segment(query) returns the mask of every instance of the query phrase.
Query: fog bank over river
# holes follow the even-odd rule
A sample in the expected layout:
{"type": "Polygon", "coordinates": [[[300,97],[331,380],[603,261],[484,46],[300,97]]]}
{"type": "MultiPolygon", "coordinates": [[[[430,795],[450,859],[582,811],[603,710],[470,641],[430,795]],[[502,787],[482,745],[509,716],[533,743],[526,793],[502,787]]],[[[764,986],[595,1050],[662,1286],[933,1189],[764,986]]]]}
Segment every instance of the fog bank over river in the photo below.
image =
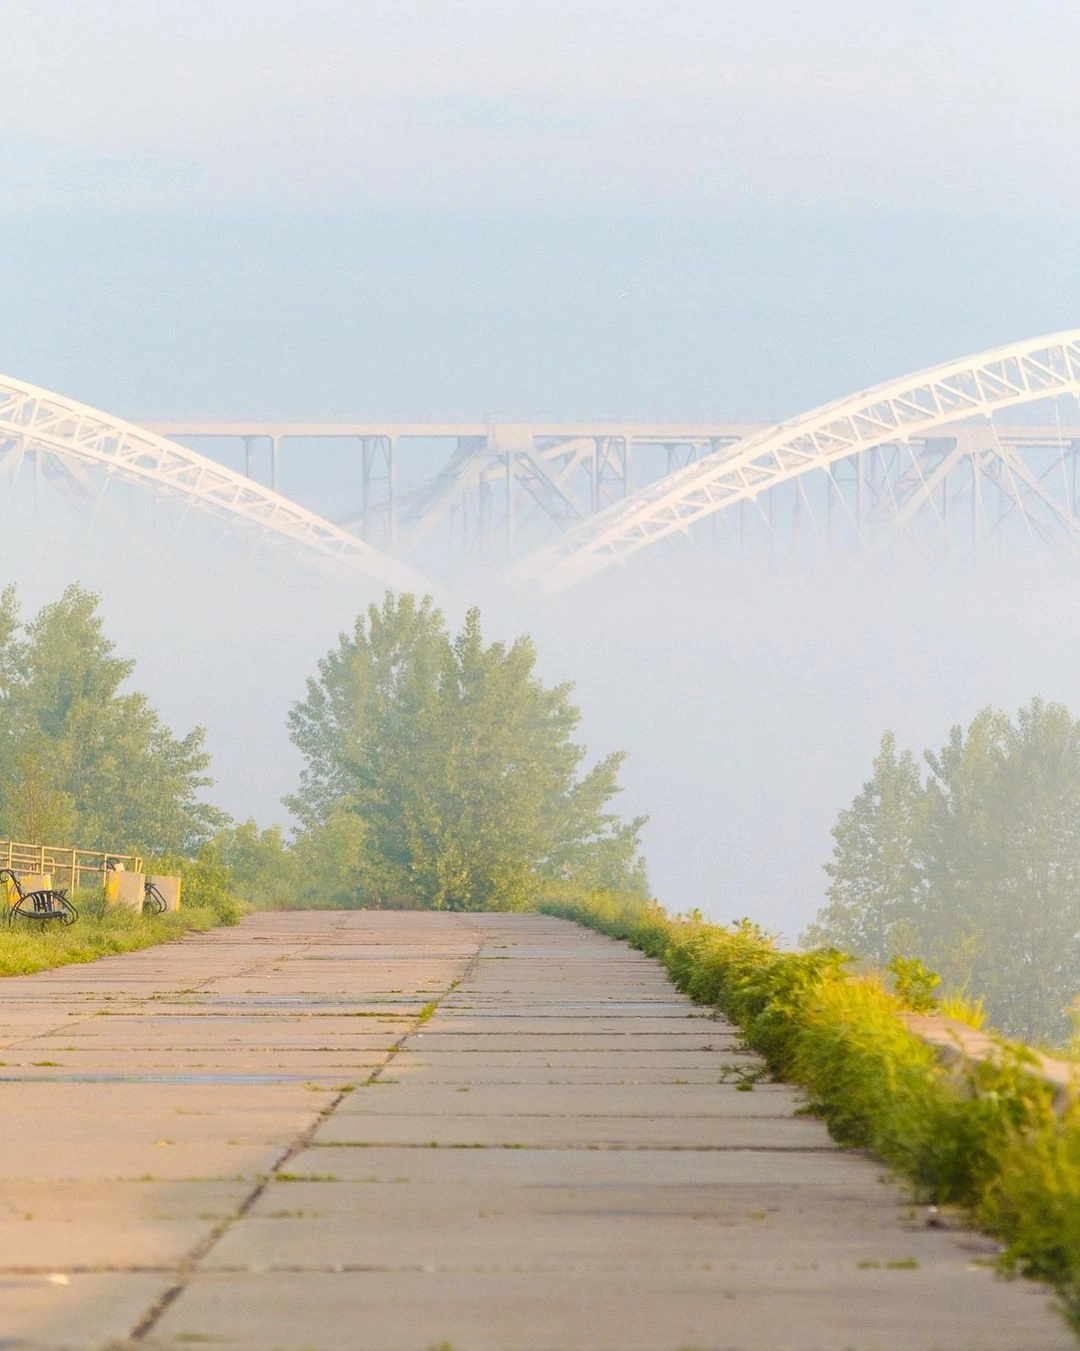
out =
{"type": "MultiPolygon", "coordinates": [[[[590,753],[627,749],[621,811],[651,817],[644,836],[653,889],[670,910],[698,909],[720,921],[745,914],[794,938],[821,904],[831,825],[865,780],[882,729],[892,727],[903,745],[940,747],[952,722],[967,721],[986,702],[1013,709],[1037,693],[1080,710],[1080,583],[957,569],[948,575],[865,559],[766,581],[730,575],[707,558],[682,555],[607,575],[557,598],[488,583],[436,592],[453,624],[470,603],[480,603],[489,638],[533,634],[546,681],[574,680],[590,753]]],[[[53,524],[48,533],[24,528],[30,494],[20,491],[7,515],[4,537],[19,544],[4,560],[3,580],[16,583],[26,613],[55,597],[72,579],[101,592],[109,635],[138,664],[135,679],[177,733],[205,723],[216,783],[212,799],[239,819],[253,816],[263,825],[287,819],[279,798],[293,788],[300,761],[286,737],[285,716],[321,657],[379,590],[329,579],[265,547],[258,549],[210,521],[118,491],[92,516],[43,488],[53,524]]]]}

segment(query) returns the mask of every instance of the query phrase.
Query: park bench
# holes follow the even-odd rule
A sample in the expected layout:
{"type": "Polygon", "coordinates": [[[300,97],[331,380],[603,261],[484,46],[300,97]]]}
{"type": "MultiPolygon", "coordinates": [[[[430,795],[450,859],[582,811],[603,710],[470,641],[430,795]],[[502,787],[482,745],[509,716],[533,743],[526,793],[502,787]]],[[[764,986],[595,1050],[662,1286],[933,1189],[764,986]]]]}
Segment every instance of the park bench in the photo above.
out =
{"type": "Polygon", "coordinates": [[[78,911],[67,896],[66,890],[49,888],[28,891],[24,889],[18,876],[12,869],[0,869],[0,886],[9,881],[16,894],[16,901],[7,908],[7,925],[12,925],[18,917],[44,924],[54,920],[66,926],[74,923],[78,916],[78,911]]]}

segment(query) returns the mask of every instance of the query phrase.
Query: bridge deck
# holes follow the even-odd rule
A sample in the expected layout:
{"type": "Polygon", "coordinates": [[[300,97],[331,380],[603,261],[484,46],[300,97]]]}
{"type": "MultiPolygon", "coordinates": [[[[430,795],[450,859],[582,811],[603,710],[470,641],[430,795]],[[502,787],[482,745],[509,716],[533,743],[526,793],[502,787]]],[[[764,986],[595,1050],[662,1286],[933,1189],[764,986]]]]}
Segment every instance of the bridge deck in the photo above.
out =
{"type": "Polygon", "coordinates": [[[675,995],[655,964],[615,943],[547,917],[339,913],[266,915],[182,944],[3,982],[0,1015],[3,1146],[0,1162],[0,1343],[4,1347],[216,1347],[487,1351],[777,1348],[1063,1348],[1075,1345],[1039,1287],[998,1281],[986,1267],[984,1239],[920,1227],[875,1164],[832,1147],[820,1123],[793,1115],[799,1099],[788,1087],[719,1082],[751,1067],[732,1032],[675,995]]]}

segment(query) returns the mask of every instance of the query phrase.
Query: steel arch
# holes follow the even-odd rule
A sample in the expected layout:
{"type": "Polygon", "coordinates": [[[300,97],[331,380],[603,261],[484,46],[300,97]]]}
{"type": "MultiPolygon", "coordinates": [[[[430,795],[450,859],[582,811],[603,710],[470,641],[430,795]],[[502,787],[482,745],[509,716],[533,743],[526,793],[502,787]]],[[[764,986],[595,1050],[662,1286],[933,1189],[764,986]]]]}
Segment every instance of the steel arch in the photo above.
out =
{"type": "Polygon", "coordinates": [[[289,548],[340,573],[367,578],[395,589],[425,589],[424,580],[404,564],[280,494],[160,435],[43,389],[0,375],[0,462],[30,450],[46,453],[72,469],[92,467],[163,496],[180,498],[206,512],[258,528],[272,543],[289,548]]]}
{"type": "Polygon", "coordinates": [[[1061,394],[1080,395],[1080,328],[995,349],[930,369],[859,392],[747,437],[671,474],[568,530],[556,542],[535,551],[510,570],[514,580],[536,580],[548,591],[562,591],[651,544],[737,502],[754,499],[769,488],[853,455],[966,419],[1061,394]]]}

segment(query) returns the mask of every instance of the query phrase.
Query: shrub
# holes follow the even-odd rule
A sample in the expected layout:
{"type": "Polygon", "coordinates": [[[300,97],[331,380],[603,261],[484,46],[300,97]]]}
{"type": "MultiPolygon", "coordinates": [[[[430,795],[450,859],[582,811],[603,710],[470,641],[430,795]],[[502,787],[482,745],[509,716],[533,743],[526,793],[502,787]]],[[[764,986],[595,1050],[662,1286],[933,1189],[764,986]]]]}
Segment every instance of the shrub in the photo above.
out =
{"type": "Polygon", "coordinates": [[[938,1002],[935,998],[933,992],[940,982],[939,974],[928,969],[920,959],[894,955],[885,968],[893,977],[894,990],[905,1007],[916,1012],[932,1012],[938,1010],[938,1002]]]}
{"type": "Polygon", "coordinates": [[[216,924],[235,925],[245,912],[245,907],[232,895],[232,876],[230,867],[220,860],[212,847],[206,847],[195,860],[166,856],[146,861],[146,873],[178,875],[182,878],[182,911],[203,910],[208,912],[216,924]]]}
{"type": "MultiPolygon", "coordinates": [[[[917,961],[898,959],[889,964],[895,990],[887,990],[877,975],[852,976],[846,955],[829,949],[799,953],[780,951],[770,936],[745,919],[726,927],[705,923],[699,915],[670,918],[656,904],[642,905],[615,894],[577,895],[551,895],[540,908],[625,939],[664,962],[675,985],[697,1002],[716,1007],[739,1027],[749,1047],[760,1053],[772,1073],[800,1084],[838,1142],[872,1151],[911,1183],[917,1199],[965,1206],[1005,1242],[1004,1269],[1047,1279],[1058,1290],[1069,1323],[1080,1332],[1080,1106],[1074,1105],[1060,1120],[1054,1113],[1054,1088],[1038,1076],[1036,1056],[1024,1046],[1000,1042],[995,1060],[973,1063],[958,1057],[948,1063],[907,1028],[899,1013],[934,1009],[937,976],[917,961]]],[[[943,1001],[947,1014],[979,1026],[983,1010],[956,995],[943,1001]]]]}
{"type": "Polygon", "coordinates": [[[989,1182],[978,1209],[979,1219],[1007,1243],[1002,1262],[1007,1271],[1048,1280],[1058,1290],[1066,1317],[1075,1332],[1080,1330],[1080,1121],[1075,1105],[1060,1121],[1046,1122],[1042,1128],[1017,1138],[1002,1154],[1000,1171],[989,1182]]]}

